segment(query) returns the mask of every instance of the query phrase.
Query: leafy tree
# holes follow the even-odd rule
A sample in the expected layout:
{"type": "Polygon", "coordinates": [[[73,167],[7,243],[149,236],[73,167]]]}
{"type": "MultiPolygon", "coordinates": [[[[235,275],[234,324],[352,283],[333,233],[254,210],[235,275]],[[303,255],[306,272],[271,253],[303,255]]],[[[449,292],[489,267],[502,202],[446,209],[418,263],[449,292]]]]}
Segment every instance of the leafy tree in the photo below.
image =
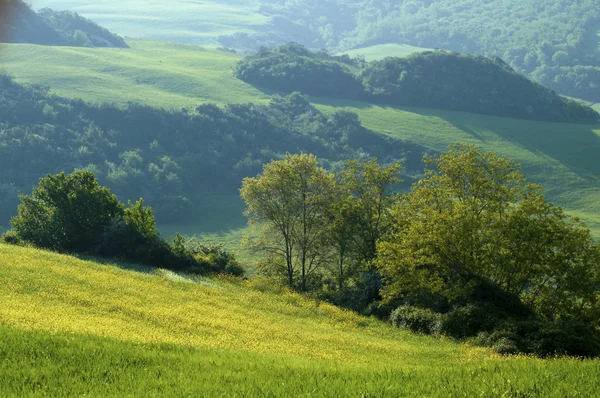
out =
{"type": "Polygon", "coordinates": [[[370,264],[377,256],[377,242],[388,234],[392,225],[392,220],[389,215],[389,210],[396,197],[393,190],[394,185],[403,182],[399,177],[402,165],[398,162],[383,167],[379,165],[376,159],[356,160],[348,161],[345,168],[340,172],[340,183],[351,199],[348,215],[356,233],[351,235],[356,252],[365,264],[370,264]]]}
{"type": "Polygon", "coordinates": [[[591,239],[589,230],[578,220],[568,218],[561,209],[545,202],[539,187],[527,183],[518,165],[491,152],[482,152],[473,146],[453,145],[449,151],[438,157],[425,157],[428,167],[424,177],[402,201],[394,206],[395,231],[380,243],[377,266],[385,279],[384,296],[389,300],[426,295],[439,295],[450,301],[470,296],[478,285],[489,283],[507,293],[515,294],[540,316],[550,320],[574,317],[578,319],[597,319],[598,288],[600,263],[598,246],[591,239]]]}
{"type": "Polygon", "coordinates": [[[15,232],[21,239],[32,243],[36,246],[60,251],[87,252],[95,250],[106,226],[116,217],[123,217],[124,209],[122,205],[108,188],[100,186],[92,173],[87,171],[77,171],[69,175],[62,173],[43,177],[30,195],[21,195],[21,203],[18,208],[18,215],[12,219],[11,224],[15,232]]]}
{"type": "Polygon", "coordinates": [[[324,263],[328,254],[325,246],[328,208],[334,199],[334,177],[319,166],[315,155],[288,155],[286,159],[268,164],[261,175],[255,178],[244,178],[241,194],[248,207],[246,214],[250,217],[250,223],[261,223],[265,228],[262,238],[253,243],[255,247],[271,255],[277,266],[283,265],[289,286],[295,287],[299,272],[299,287],[303,290],[307,290],[309,276],[324,263]]]}

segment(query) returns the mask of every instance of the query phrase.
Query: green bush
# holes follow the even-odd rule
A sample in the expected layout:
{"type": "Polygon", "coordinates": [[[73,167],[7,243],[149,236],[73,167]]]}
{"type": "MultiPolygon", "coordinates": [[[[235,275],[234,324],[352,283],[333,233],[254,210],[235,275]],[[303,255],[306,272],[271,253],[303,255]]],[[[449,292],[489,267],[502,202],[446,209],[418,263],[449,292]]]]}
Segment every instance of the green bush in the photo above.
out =
{"type": "Polygon", "coordinates": [[[21,195],[21,203],[18,207],[18,215],[11,220],[12,227],[18,237],[39,247],[64,252],[87,253],[95,251],[99,244],[105,228],[109,225],[114,218],[122,217],[124,213],[123,205],[111,193],[109,189],[100,186],[92,173],[87,171],[77,171],[69,175],[62,173],[55,175],[50,175],[41,179],[31,195],[21,195]]]}
{"type": "Polygon", "coordinates": [[[413,332],[425,334],[439,334],[440,330],[440,324],[441,318],[439,314],[431,310],[407,305],[403,305],[393,311],[390,316],[390,322],[396,327],[413,331],[413,332]]]}
{"type": "Polygon", "coordinates": [[[474,336],[483,331],[491,331],[503,320],[503,315],[498,308],[488,303],[470,303],[466,305],[458,307],[446,313],[441,316],[441,329],[444,334],[460,339],[474,336]]]}
{"type": "Polygon", "coordinates": [[[14,245],[20,245],[23,243],[22,242],[18,235],[13,231],[9,231],[5,233],[0,237],[1,241],[7,244],[14,245]]]}

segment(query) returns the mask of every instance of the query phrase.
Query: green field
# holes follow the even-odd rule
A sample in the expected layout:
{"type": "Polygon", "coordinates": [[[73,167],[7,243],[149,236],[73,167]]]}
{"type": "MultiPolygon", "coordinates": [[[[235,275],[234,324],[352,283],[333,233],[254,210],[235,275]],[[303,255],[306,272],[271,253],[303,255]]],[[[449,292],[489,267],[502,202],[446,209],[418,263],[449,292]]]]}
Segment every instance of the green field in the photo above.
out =
{"type": "MultiPolygon", "coordinates": [[[[241,56],[198,47],[160,42],[130,41],[132,49],[94,49],[24,45],[4,45],[0,47],[1,68],[14,76],[21,82],[47,85],[57,94],[96,102],[105,101],[120,103],[139,101],[150,105],[170,108],[189,107],[208,101],[222,104],[251,102],[266,103],[270,94],[233,78],[231,69],[241,56]]],[[[600,125],[584,125],[538,122],[438,110],[382,107],[360,102],[339,101],[325,98],[314,98],[313,102],[322,110],[331,111],[344,107],[357,113],[366,127],[378,132],[413,141],[440,152],[456,141],[474,143],[520,162],[531,181],[544,185],[549,199],[563,206],[569,211],[582,217],[600,237],[600,163],[596,160],[600,149],[600,125]]],[[[216,221],[196,222],[188,226],[164,227],[169,231],[176,229],[209,234],[214,240],[234,231],[235,240],[240,234],[240,206],[233,212],[221,211],[225,216],[216,221]]]]}
{"type": "Polygon", "coordinates": [[[230,34],[238,32],[252,32],[258,27],[268,22],[268,18],[254,11],[257,7],[253,1],[228,0],[222,1],[209,0],[199,1],[171,0],[167,1],[155,0],[146,1],[138,0],[112,0],[94,1],[86,0],[82,1],[66,0],[32,0],[28,2],[36,9],[47,7],[59,10],[65,9],[79,13],[106,28],[122,36],[159,40],[177,41],[193,44],[203,44],[212,43],[217,36],[230,34]]]}
{"type": "Polygon", "coordinates": [[[3,299],[0,308],[0,396],[302,396],[535,396],[556,397],[593,396],[600,387],[600,361],[564,359],[545,361],[520,357],[503,358],[487,350],[402,332],[383,323],[304,298],[300,295],[264,285],[260,280],[244,281],[217,279],[192,280],[169,272],[147,269],[134,271],[122,266],[103,265],[43,251],[0,245],[0,295],[3,299]]]}
{"type": "Polygon", "coordinates": [[[384,44],[355,49],[343,53],[353,57],[361,55],[365,57],[365,60],[369,62],[371,61],[380,60],[387,57],[404,57],[417,52],[421,52],[431,50],[427,48],[417,47],[408,45],[394,44],[384,44]]]}

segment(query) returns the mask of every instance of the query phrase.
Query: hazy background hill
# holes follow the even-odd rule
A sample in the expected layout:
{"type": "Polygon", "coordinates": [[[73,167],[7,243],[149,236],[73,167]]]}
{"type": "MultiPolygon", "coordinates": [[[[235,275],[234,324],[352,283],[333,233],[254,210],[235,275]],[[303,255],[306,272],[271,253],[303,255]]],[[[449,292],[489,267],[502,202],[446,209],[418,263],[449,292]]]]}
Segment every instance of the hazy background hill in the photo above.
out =
{"type": "Polygon", "coordinates": [[[206,1],[200,2],[178,1],[116,1],[32,0],[35,9],[46,7],[76,11],[119,34],[134,37],[179,41],[195,44],[217,44],[245,50],[295,41],[314,49],[325,48],[332,52],[343,52],[360,48],[359,53],[380,58],[388,54],[389,46],[373,50],[372,46],[397,44],[499,56],[518,71],[564,94],[600,103],[600,0],[581,0],[576,2],[565,0],[496,0],[483,2],[475,0],[409,0],[394,2],[363,0],[231,1],[206,1]]]}

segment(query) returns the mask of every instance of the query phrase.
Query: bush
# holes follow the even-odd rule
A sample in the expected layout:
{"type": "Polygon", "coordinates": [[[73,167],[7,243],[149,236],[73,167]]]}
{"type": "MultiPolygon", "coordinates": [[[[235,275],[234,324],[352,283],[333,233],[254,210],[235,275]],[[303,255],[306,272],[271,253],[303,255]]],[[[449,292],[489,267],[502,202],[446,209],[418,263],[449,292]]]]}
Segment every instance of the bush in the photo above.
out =
{"type": "Polygon", "coordinates": [[[439,334],[440,330],[440,324],[441,318],[439,314],[429,309],[420,308],[407,305],[403,305],[394,310],[390,316],[390,322],[396,327],[413,331],[413,332],[425,334],[439,334]]]}
{"type": "Polygon", "coordinates": [[[69,175],[62,173],[40,179],[39,184],[30,196],[21,195],[21,203],[18,207],[18,215],[12,219],[11,223],[16,235],[21,239],[29,242],[38,247],[64,252],[89,253],[95,251],[99,243],[105,228],[109,225],[114,218],[122,217],[124,213],[124,207],[111,192],[108,188],[101,187],[92,173],[88,171],[77,171],[69,175]]]}
{"type": "Polygon", "coordinates": [[[456,308],[441,316],[441,329],[444,334],[460,339],[474,336],[483,331],[492,331],[497,325],[503,321],[503,315],[500,309],[488,303],[472,303],[456,308]]]}
{"type": "Polygon", "coordinates": [[[0,237],[1,241],[7,244],[14,245],[21,245],[22,243],[21,239],[18,236],[14,231],[8,231],[0,237]]]}

